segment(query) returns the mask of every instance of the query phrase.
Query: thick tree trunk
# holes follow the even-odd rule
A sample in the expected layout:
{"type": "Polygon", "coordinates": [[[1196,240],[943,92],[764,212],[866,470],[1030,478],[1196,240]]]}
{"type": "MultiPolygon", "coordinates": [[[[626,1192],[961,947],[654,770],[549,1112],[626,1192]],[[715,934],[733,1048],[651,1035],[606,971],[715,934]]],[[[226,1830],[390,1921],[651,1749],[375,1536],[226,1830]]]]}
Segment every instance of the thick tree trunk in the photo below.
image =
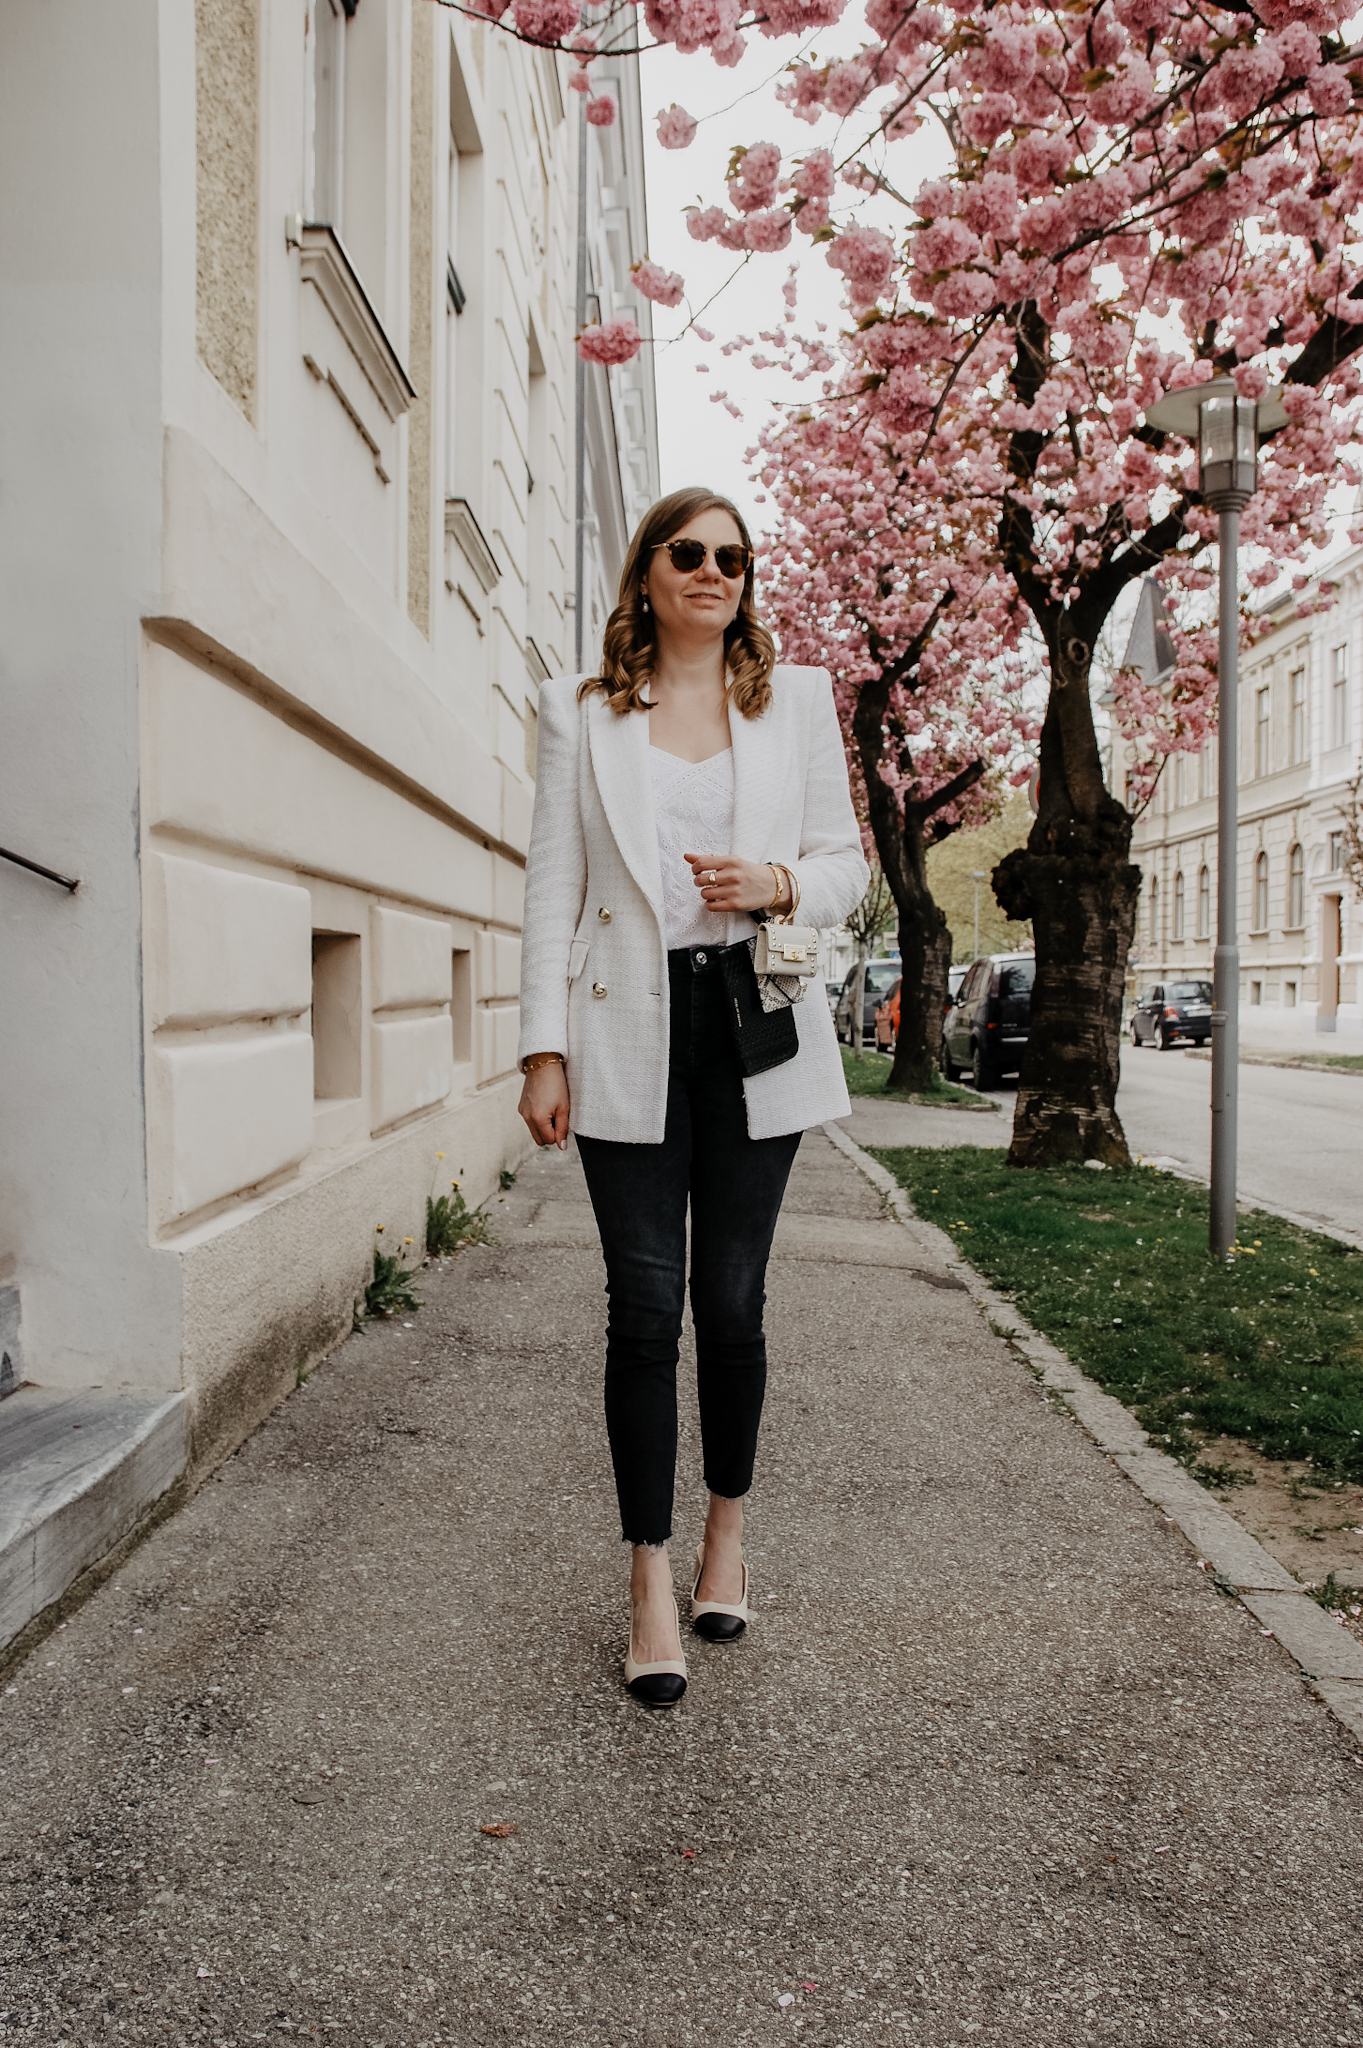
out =
{"type": "Polygon", "coordinates": [[[1131,1163],[1116,1107],[1122,998],[1138,902],[1140,871],[1129,859],[1132,819],[1103,786],[1088,696],[1088,649],[1075,641],[1052,651],[1052,691],[1042,735],[1039,813],[1026,847],[1013,851],[992,873],[996,898],[1010,918],[1032,920],[1037,960],[1028,1046],[1023,1061],[1009,1163],[1027,1168],[1094,1158],[1114,1167],[1131,1163]]]}
{"type": "Polygon", "coordinates": [[[944,914],[924,882],[922,888],[894,889],[899,916],[898,934],[901,964],[900,1019],[888,1088],[919,1093],[930,1087],[940,1056],[947,978],[953,941],[944,914]]]}
{"type": "Polygon", "coordinates": [[[900,802],[878,773],[885,748],[884,724],[890,684],[883,678],[863,685],[853,722],[867,796],[869,820],[880,863],[898,910],[901,965],[900,1024],[888,1087],[921,1093],[931,1085],[939,1057],[951,943],[944,913],[934,900],[927,880],[926,857],[931,818],[979,778],[984,765],[976,761],[928,800],[900,802]]]}

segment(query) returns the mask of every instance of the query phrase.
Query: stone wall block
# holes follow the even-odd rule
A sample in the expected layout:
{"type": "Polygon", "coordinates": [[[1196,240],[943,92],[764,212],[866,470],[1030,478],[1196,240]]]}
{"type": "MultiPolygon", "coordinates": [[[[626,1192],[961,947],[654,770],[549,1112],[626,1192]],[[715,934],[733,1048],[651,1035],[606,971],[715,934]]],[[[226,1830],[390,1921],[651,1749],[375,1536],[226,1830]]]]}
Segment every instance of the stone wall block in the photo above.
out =
{"type": "Polygon", "coordinates": [[[480,1000],[493,1000],[518,996],[520,983],[521,941],[515,934],[485,931],[477,932],[475,940],[477,993],[480,1000]]]}
{"type": "Polygon", "coordinates": [[[247,1190],[302,1162],[313,1143],[313,1050],[311,1036],[302,1030],[278,1030],[263,1035],[157,1049],[154,1058],[154,1077],[162,1109],[162,1129],[169,1132],[169,1191],[161,1221],[182,1218],[228,1196],[247,1190]]]}
{"type": "Polygon", "coordinates": [[[375,908],[372,914],[373,1006],[375,1010],[423,1007],[434,1004],[448,1004],[451,998],[452,936],[450,925],[445,921],[386,908],[375,908]]]}
{"type": "MultiPolygon", "coordinates": [[[[454,1082],[450,1019],[444,1014],[432,1017],[377,1019],[372,1031],[373,1131],[383,1130],[407,1115],[445,1100],[454,1082]]],[[[449,951],[445,955],[448,990],[449,951]]]]}
{"type": "Polygon", "coordinates": [[[306,889],[187,859],[153,854],[148,858],[148,960],[152,1026],[201,1025],[303,1012],[310,1006],[310,896],[306,889]]]}

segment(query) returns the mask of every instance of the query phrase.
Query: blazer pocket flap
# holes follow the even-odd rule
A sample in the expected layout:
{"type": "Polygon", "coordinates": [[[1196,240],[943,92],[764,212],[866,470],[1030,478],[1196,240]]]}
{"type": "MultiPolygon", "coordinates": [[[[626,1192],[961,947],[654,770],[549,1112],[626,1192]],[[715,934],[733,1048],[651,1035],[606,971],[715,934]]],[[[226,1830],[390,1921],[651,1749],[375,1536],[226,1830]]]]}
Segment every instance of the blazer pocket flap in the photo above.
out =
{"type": "Polygon", "coordinates": [[[590,941],[579,938],[571,942],[569,952],[567,977],[569,981],[575,980],[580,974],[586,962],[590,948],[590,941]]]}

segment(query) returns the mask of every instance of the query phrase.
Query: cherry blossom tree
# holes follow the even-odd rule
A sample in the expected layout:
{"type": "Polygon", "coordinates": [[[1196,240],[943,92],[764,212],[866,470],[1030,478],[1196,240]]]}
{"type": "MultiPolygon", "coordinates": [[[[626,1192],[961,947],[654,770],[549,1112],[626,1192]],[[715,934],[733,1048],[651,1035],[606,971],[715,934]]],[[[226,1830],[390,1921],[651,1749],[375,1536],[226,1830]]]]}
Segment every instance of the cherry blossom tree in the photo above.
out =
{"type": "Polygon", "coordinates": [[[966,823],[980,822],[998,802],[1003,775],[1038,732],[1025,703],[1025,609],[1010,581],[997,570],[988,521],[977,508],[936,527],[934,552],[922,547],[924,525],[935,514],[888,433],[856,420],[842,433],[824,410],[803,413],[762,437],[762,478],[774,491],[781,521],[762,565],[765,607],[786,659],[826,666],[831,673],[861,815],[897,910],[902,972],[899,1033],[888,1087],[916,1091],[929,1087],[939,1053],[952,941],[943,913],[932,897],[926,866],[927,849],[966,823]]]}
{"type": "MultiPolygon", "coordinates": [[[[943,521],[976,537],[981,509],[991,531],[989,562],[1029,611],[1046,652],[1050,688],[1040,744],[1039,814],[1030,841],[995,870],[995,892],[1010,917],[1032,919],[1039,967],[1011,1156],[1018,1165],[1085,1156],[1122,1164],[1129,1157],[1115,1108],[1121,994],[1140,881],[1130,856],[1131,814],[1104,784],[1088,688],[1093,646],[1127,585],[1153,571],[1171,603],[1178,659],[1170,688],[1155,697],[1131,674],[1118,678],[1118,714],[1139,746],[1138,782],[1147,785],[1170,750],[1199,748],[1214,726],[1215,644],[1204,615],[1216,521],[1197,498],[1195,452],[1143,425],[1143,414],[1164,392],[1229,372],[1249,397],[1281,383],[1289,422],[1263,451],[1259,492],[1243,519],[1253,587],[1270,584],[1327,539],[1326,490],[1358,474],[1343,452],[1356,437],[1363,389],[1353,357],[1363,340],[1363,280],[1349,231],[1363,188],[1355,77],[1363,59],[1334,33],[1344,11],[1331,0],[1271,0],[1210,9],[1186,0],[1109,0],[1056,13],[1025,5],[923,7],[869,0],[866,19],[881,40],[846,59],[793,69],[783,93],[797,113],[837,117],[840,143],[785,169],[763,148],[753,177],[743,157],[730,164],[729,206],[696,209],[693,235],[754,248],[748,225],[781,194],[795,233],[809,232],[844,278],[854,328],[820,402],[854,468],[858,433],[888,436],[929,513],[918,533],[928,593],[943,521]],[[931,122],[940,137],[944,166],[909,198],[895,184],[895,145],[931,122]],[[897,236],[859,215],[870,196],[903,209],[897,236]]],[[[788,374],[800,345],[788,339],[772,360],[788,374]]],[[[935,630],[954,640],[950,613],[935,630]]]]}
{"type": "MultiPolygon", "coordinates": [[[[1153,572],[1166,590],[1178,657],[1171,686],[1156,702],[1131,675],[1117,679],[1118,714],[1138,743],[1147,781],[1170,751],[1199,747],[1214,726],[1215,647],[1204,619],[1216,523],[1197,495],[1194,451],[1145,427],[1142,416],[1164,392],[1228,373],[1249,397],[1281,385],[1288,423],[1263,451],[1259,491],[1243,518],[1251,590],[1274,583],[1325,542],[1328,486],[1357,478],[1347,451],[1362,412],[1363,278],[1351,229],[1363,192],[1363,49],[1345,44],[1346,0],[1071,0],[1059,9],[1022,0],[866,0],[867,41],[791,64],[777,93],[785,106],[830,136],[791,164],[767,141],[739,145],[728,166],[726,198],[690,212],[691,236],[757,256],[809,241],[842,276],[852,328],[834,348],[811,343],[800,373],[828,358],[814,413],[830,422],[854,470],[856,437],[882,437],[924,510],[916,568],[899,557],[906,620],[938,604],[941,533],[969,535],[972,571],[1025,606],[1046,654],[1049,688],[1040,742],[1039,814],[1030,841],[995,870],[995,892],[1010,917],[1032,919],[1038,958],[1031,1036],[1014,1125],[1013,1162],[1129,1157],[1115,1106],[1121,994],[1140,877],[1130,859],[1131,813],[1104,784],[1088,688],[1093,646],[1128,584],[1153,572]],[[899,170],[911,138],[929,135],[941,162],[927,182],[899,170]]],[[[650,36],[734,64],[752,33],[776,39],[837,28],[844,0],[644,0],[650,36]]],[[[528,41],[566,35],[574,0],[485,0],[528,41]]],[[[929,645],[953,650],[970,629],[955,596],[937,615],[929,645]]],[[[660,115],[660,141],[685,147],[689,115],[675,107],[660,115]]],[[[618,48],[627,10],[594,15],[591,33],[618,48]]],[[[790,374],[791,343],[763,358],[790,374]]],[[[918,629],[903,629],[892,644],[899,661],[918,629]]]]}

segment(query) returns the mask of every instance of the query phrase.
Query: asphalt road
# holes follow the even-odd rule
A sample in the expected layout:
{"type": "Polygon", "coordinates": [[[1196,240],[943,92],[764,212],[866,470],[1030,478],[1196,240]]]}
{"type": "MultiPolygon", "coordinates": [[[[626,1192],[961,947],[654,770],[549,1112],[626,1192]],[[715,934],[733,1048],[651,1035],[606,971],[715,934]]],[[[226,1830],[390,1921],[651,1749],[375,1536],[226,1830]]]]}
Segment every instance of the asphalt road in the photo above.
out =
{"type": "MultiPolygon", "coordinates": [[[[768,1283],[772,1378],[748,1542],[756,1618],[737,1646],[686,1641],[692,1685],[676,1713],[651,1717],[622,1692],[626,1584],[601,1418],[602,1268],[576,1158],[533,1160],[498,1216],[502,1242],[422,1277],[423,1310],[352,1339],[0,1689],[0,2039],[28,2048],[332,2039],[342,2048],[761,2048],[784,2041],[812,2048],[1089,2048],[1363,2048],[1363,1757],[1273,1641],[1197,1567],[1194,1553],[995,1335],[937,1252],[886,1219],[870,1184],[817,1133],[802,1145],[768,1283]]],[[[676,1572],[682,1589],[701,1506],[690,1370],[685,1371],[676,1572]]]]}
{"type": "MultiPolygon", "coordinates": [[[[1271,1203],[1363,1237],[1363,1074],[1335,1074],[1242,1063],[1239,1069],[1239,1191],[1245,1199],[1271,1203]]],[[[1124,1044],[1117,1106],[1133,1153],[1172,1157],[1202,1177],[1209,1171],[1211,1062],[1174,1051],[1136,1050],[1124,1044]]]]}

